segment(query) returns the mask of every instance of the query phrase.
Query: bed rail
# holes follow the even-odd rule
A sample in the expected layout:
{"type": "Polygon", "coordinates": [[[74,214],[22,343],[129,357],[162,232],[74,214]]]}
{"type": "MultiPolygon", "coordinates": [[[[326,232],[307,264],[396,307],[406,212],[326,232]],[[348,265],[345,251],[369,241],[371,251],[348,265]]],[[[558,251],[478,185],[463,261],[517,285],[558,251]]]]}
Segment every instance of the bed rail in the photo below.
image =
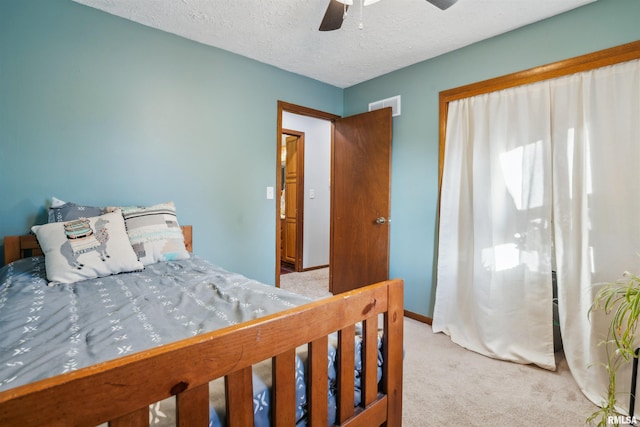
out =
{"type": "Polygon", "coordinates": [[[273,359],[273,402],[272,425],[293,426],[295,422],[295,348],[309,343],[309,426],[327,426],[327,350],[328,334],[338,331],[338,426],[401,426],[402,406],[403,312],[403,281],[394,279],[328,298],[265,317],[40,381],[0,393],[0,425],[39,426],[43,425],[76,426],[96,425],[109,421],[111,426],[149,426],[148,405],[176,395],[177,426],[207,426],[209,421],[209,395],[208,382],[221,377],[225,378],[227,404],[227,421],[230,426],[253,425],[252,365],[264,360],[273,359]],[[363,365],[362,404],[354,409],[354,324],[363,321],[363,365]],[[383,351],[384,362],[382,382],[377,384],[378,318],[381,314],[384,320],[383,351]]]}

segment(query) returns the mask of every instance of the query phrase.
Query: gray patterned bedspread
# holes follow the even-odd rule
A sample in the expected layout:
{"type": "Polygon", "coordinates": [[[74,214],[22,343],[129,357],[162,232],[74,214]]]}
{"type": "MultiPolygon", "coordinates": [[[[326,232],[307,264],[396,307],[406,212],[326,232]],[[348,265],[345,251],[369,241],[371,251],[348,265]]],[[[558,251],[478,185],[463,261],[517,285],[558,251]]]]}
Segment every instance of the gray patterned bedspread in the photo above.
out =
{"type": "MultiPolygon", "coordinates": [[[[239,274],[229,272],[194,255],[188,260],[151,264],[142,271],[83,281],[68,285],[48,286],[45,277],[44,257],[36,257],[20,260],[0,268],[0,391],[125,355],[252,319],[309,302],[308,298],[251,280],[239,274]]],[[[254,414],[257,425],[268,425],[269,384],[269,363],[254,367],[254,414]]],[[[224,388],[222,381],[212,383],[211,425],[224,425],[224,401],[220,391],[224,388]]],[[[169,400],[150,406],[151,425],[171,424],[174,413],[173,402],[169,400]]],[[[306,392],[303,379],[306,356],[302,350],[297,360],[298,418],[304,423],[306,392]]],[[[335,348],[330,345],[330,400],[334,406],[334,391],[335,370],[331,361],[335,356],[335,348]]],[[[355,363],[361,364],[358,356],[355,363]]]]}

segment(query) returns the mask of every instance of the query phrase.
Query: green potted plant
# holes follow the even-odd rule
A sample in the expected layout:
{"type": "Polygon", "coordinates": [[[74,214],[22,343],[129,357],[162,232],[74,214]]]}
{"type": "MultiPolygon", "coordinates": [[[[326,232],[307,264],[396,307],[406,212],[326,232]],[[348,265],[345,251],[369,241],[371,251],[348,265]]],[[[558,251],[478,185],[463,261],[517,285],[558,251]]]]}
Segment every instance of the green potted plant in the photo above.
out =
{"type": "Polygon", "coordinates": [[[595,423],[599,427],[605,427],[611,424],[612,416],[616,426],[620,416],[616,409],[617,400],[616,391],[616,379],[618,370],[624,365],[633,361],[636,347],[636,328],[640,319],[640,278],[626,271],[621,280],[606,285],[597,292],[589,312],[603,308],[606,315],[612,315],[606,340],[600,344],[606,347],[607,361],[605,365],[609,378],[609,384],[607,390],[607,396],[600,409],[592,414],[587,420],[591,424],[595,423]]]}

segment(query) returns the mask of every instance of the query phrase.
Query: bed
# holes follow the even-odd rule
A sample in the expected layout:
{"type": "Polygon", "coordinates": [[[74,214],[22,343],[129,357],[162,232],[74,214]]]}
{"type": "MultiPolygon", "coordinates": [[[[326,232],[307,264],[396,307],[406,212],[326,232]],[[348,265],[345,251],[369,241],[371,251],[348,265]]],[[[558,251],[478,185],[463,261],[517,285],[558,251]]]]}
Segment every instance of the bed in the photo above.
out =
{"type": "MultiPolygon", "coordinates": [[[[184,338],[158,338],[167,321],[162,316],[177,308],[170,303],[180,296],[163,295],[157,299],[170,307],[163,313],[136,312],[130,321],[139,323],[149,331],[146,345],[143,339],[130,340],[134,345],[105,344],[98,320],[90,319],[90,332],[64,338],[77,344],[92,341],[100,344],[97,362],[82,366],[74,366],[65,373],[35,374],[35,380],[16,380],[10,356],[17,351],[3,344],[0,349],[5,355],[0,381],[0,425],[15,426],[93,426],[107,423],[111,426],[149,426],[166,421],[153,416],[171,411],[171,425],[186,426],[231,425],[289,425],[400,426],[402,409],[403,284],[401,280],[390,280],[315,302],[280,290],[225,271],[194,255],[188,259],[159,263],[142,271],[118,274],[100,278],[101,285],[96,285],[97,298],[113,299],[104,283],[113,281],[131,301],[144,301],[156,298],[147,290],[171,282],[184,289],[186,281],[208,284],[209,276],[223,277],[228,288],[241,288],[245,296],[239,297],[220,284],[214,291],[235,307],[248,307],[249,313],[239,321],[229,318],[229,313],[207,307],[200,297],[193,297],[210,315],[207,319],[222,319],[223,323],[204,320],[189,325],[190,320],[184,318],[184,338]],[[269,409],[258,413],[257,392],[262,393],[269,409]],[[136,295],[130,277],[145,285],[144,295],[136,295]],[[146,270],[158,278],[159,284],[150,276],[144,276],[146,270]],[[222,403],[217,406],[211,402],[222,398],[222,403]]],[[[51,287],[42,279],[43,259],[39,241],[32,235],[4,237],[5,265],[0,272],[11,277],[9,284],[0,282],[0,324],[5,321],[2,309],[12,305],[8,288],[36,289],[39,296],[30,303],[50,308],[39,300],[43,288],[68,294],[73,302],[66,304],[76,310],[89,286],[59,285],[51,287]],[[30,268],[40,273],[40,279],[29,277],[27,285],[15,286],[17,279],[23,280],[30,268]]],[[[54,358],[55,350],[38,341],[28,352],[39,349],[41,356],[54,358]]],[[[181,227],[186,249],[192,249],[192,227],[181,227]]],[[[27,333],[29,326],[24,324],[20,333],[27,333]]],[[[8,333],[3,329],[0,344],[8,333]]],[[[43,367],[55,365],[45,360],[43,367]]],[[[36,372],[37,362],[29,362],[36,372]]],[[[90,308],[91,315],[101,310],[90,308]]],[[[197,310],[184,307],[183,312],[197,310]]],[[[135,302],[128,304],[138,310],[135,302]]]]}

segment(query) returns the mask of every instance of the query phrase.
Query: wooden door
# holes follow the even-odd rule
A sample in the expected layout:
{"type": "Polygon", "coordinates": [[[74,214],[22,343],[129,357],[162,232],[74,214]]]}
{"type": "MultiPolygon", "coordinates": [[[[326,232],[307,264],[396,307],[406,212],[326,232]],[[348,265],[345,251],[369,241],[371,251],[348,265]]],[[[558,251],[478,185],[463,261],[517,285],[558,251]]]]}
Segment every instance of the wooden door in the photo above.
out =
{"type": "Polygon", "coordinates": [[[330,266],[330,291],[335,294],[361,287],[368,284],[388,279],[389,273],[389,233],[392,124],[391,107],[336,120],[334,124],[332,168],[330,266]]]}
{"type": "Polygon", "coordinates": [[[283,247],[282,260],[292,264],[295,268],[297,261],[297,253],[298,247],[297,240],[297,221],[298,187],[300,184],[298,178],[298,136],[287,135],[285,139],[286,143],[286,153],[284,183],[285,201],[283,235],[283,247]]]}

